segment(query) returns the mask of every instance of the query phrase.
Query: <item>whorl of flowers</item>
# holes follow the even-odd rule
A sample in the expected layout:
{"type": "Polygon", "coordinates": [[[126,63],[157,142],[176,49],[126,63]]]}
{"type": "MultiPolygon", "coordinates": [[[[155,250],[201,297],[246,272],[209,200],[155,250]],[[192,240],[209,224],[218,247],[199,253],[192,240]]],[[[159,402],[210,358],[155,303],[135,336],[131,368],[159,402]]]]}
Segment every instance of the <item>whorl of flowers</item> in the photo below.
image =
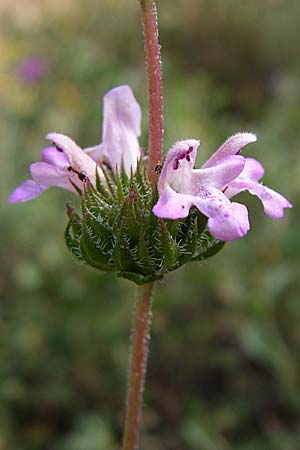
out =
{"type": "Polygon", "coordinates": [[[198,169],[194,169],[196,155],[200,142],[194,139],[181,140],[168,151],[164,164],[157,169],[161,171],[157,185],[152,187],[147,176],[146,159],[142,158],[138,139],[141,133],[141,110],[130,87],[125,85],[110,90],[104,97],[102,142],[96,146],[82,149],[69,137],[56,133],[49,133],[46,137],[52,144],[42,150],[41,161],[30,165],[31,178],[15,189],[8,200],[12,203],[23,202],[35,198],[51,186],[57,186],[79,194],[81,201],[81,215],[77,214],[72,206],[68,205],[69,222],[66,231],[66,244],[77,258],[102,271],[115,271],[119,275],[141,284],[160,278],[167,272],[175,269],[187,262],[205,259],[220,250],[224,242],[237,239],[245,235],[250,228],[246,206],[229,200],[241,191],[247,190],[261,200],[266,214],[275,220],[283,217],[283,210],[292,206],[282,195],[260,183],[264,170],[257,160],[240,155],[242,147],[257,141],[253,133],[239,133],[231,137],[198,169]]]}

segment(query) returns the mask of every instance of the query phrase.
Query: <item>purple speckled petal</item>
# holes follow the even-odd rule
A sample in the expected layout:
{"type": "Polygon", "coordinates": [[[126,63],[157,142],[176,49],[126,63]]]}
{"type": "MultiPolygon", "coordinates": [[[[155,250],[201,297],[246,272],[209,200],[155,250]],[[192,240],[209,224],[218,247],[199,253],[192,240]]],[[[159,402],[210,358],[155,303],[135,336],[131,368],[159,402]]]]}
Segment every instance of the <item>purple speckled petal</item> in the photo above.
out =
{"type": "Polygon", "coordinates": [[[249,180],[237,179],[231,183],[228,191],[228,195],[234,193],[234,195],[240,192],[247,190],[253,195],[257,196],[261,201],[263,205],[265,213],[270,217],[274,219],[279,219],[283,217],[285,208],[291,208],[292,205],[287,199],[277,192],[255,181],[249,180]]]}
{"type": "Polygon", "coordinates": [[[245,162],[245,158],[241,156],[237,155],[235,156],[229,156],[217,162],[214,166],[206,168],[197,169],[193,170],[191,182],[193,189],[193,194],[196,195],[198,191],[201,192],[203,186],[212,186],[221,189],[225,187],[229,183],[241,174],[244,168],[245,162]]]}
{"type": "Polygon", "coordinates": [[[173,163],[177,160],[178,162],[182,161],[186,159],[190,163],[191,169],[194,165],[197,152],[198,148],[200,144],[200,141],[195,139],[187,139],[185,140],[177,141],[170,149],[167,154],[165,164],[167,165],[173,163]]]}
{"type": "Polygon", "coordinates": [[[184,218],[188,216],[190,208],[193,204],[193,197],[185,194],[181,194],[176,192],[168,186],[167,186],[160,196],[158,201],[152,210],[154,214],[158,217],[168,219],[175,219],[184,218]]]}
{"type": "Polygon", "coordinates": [[[159,192],[163,191],[167,185],[172,185],[176,191],[185,191],[187,187],[189,189],[192,171],[196,156],[197,150],[200,144],[198,140],[190,139],[177,142],[169,151],[162,169],[158,183],[158,188],[159,192]]]}
{"type": "Polygon", "coordinates": [[[257,138],[255,134],[251,133],[243,132],[245,133],[238,133],[234,135],[227,139],[211,157],[203,164],[202,168],[210,167],[216,164],[220,160],[227,156],[231,155],[235,155],[239,154],[242,148],[247,145],[251,143],[256,142],[257,138]]]}
{"type": "Polygon", "coordinates": [[[187,140],[176,143],[168,153],[158,183],[159,199],[153,210],[154,214],[162,218],[175,219],[187,217],[189,211],[192,206],[196,206],[208,219],[208,227],[212,235],[221,240],[228,241],[237,239],[245,235],[250,228],[247,209],[243,204],[233,203],[228,199],[244,190],[249,190],[250,193],[259,197],[263,204],[266,214],[275,219],[283,217],[283,209],[293,207],[282,195],[264,186],[258,182],[264,174],[264,169],[259,162],[251,158],[245,158],[239,155],[241,148],[250,143],[256,141],[256,135],[249,133],[239,133],[226,141],[200,169],[193,169],[199,141],[187,140]]]}
{"type": "Polygon", "coordinates": [[[135,173],[138,159],[140,158],[140,149],[138,139],[141,133],[141,110],[130,87],[125,85],[111,89],[104,97],[103,120],[103,131],[102,135],[103,149],[103,153],[105,158],[110,164],[114,171],[123,164],[128,177],[132,169],[135,173]]]}
{"type": "Polygon", "coordinates": [[[48,188],[45,186],[43,186],[32,180],[26,180],[26,181],[15,189],[10,196],[8,201],[11,203],[25,202],[35,198],[39,196],[42,192],[48,188]]]}
{"type": "Polygon", "coordinates": [[[48,187],[55,186],[63,188],[71,191],[76,192],[75,190],[69,181],[68,174],[65,170],[60,169],[44,162],[38,162],[30,164],[30,171],[33,178],[38,184],[48,187]]]}
{"type": "Polygon", "coordinates": [[[210,188],[205,192],[203,192],[202,196],[195,197],[194,203],[203,214],[209,218],[208,223],[208,227],[212,235],[223,241],[229,241],[237,239],[247,234],[250,227],[248,219],[248,212],[246,207],[238,203],[231,203],[225,195],[219,190],[214,188],[210,188]]]}
{"type": "Polygon", "coordinates": [[[247,234],[250,227],[248,219],[248,212],[246,207],[238,203],[231,203],[225,195],[220,190],[213,188],[206,189],[198,196],[193,196],[185,194],[177,193],[168,186],[162,193],[157,203],[152,210],[155,215],[162,218],[171,219],[175,219],[184,218],[188,216],[190,208],[194,205],[208,218],[208,227],[212,235],[221,240],[225,241],[229,241],[237,239],[247,234]]]}
{"type": "Polygon", "coordinates": [[[219,214],[214,217],[208,219],[208,227],[212,235],[218,239],[224,241],[230,241],[238,239],[244,236],[249,232],[250,226],[248,216],[248,211],[245,205],[234,202],[231,205],[231,211],[228,217],[224,220],[219,214]]]}
{"type": "Polygon", "coordinates": [[[55,147],[47,147],[42,150],[41,157],[41,161],[62,169],[66,168],[69,164],[68,158],[66,156],[62,151],[60,151],[55,147]]]}

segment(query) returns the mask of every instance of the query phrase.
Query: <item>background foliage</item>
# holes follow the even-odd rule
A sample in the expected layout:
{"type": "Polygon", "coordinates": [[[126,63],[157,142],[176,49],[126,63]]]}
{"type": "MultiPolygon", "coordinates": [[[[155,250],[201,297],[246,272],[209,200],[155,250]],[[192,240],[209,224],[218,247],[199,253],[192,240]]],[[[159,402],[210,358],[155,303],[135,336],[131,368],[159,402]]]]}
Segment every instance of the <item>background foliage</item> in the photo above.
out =
{"type": "MultiPolygon", "coordinates": [[[[243,194],[241,199],[249,205],[252,229],[245,239],[226,245],[221,253],[205,264],[189,265],[170,275],[156,288],[152,338],[145,403],[142,450],[298,450],[300,440],[300,404],[299,203],[299,119],[300,113],[298,24],[300,15],[300,3],[296,0],[254,0],[250,3],[227,0],[165,0],[158,2],[163,49],[165,93],[165,151],[176,139],[200,136],[202,143],[199,159],[203,160],[229,135],[240,130],[256,131],[260,141],[247,149],[247,153],[261,160],[266,169],[265,183],[284,193],[296,206],[279,223],[265,217],[258,201],[243,194]]],[[[39,151],[46,144],[42,137],[49,131],[60,131],[73,137],[84,147],[100,141],[102,96],[110,87],[122,83],[130,83],[145,113],[146,109],[145,72],[137,3],[123,0],[29,1],[7,2],[3,0],[0,6],[1,51],[0,84],[1,153],[0,288],[1,297],[0,384],[0,450],[116,450],[120,443],[127,368],[127,354],[134,286],[129,282],[101,275],[78,264],[64,247],[65,203],[71,194],[53,189],[33,202],[16,206],[6,205],[11,190],[26,178],[26,166],[38,158],[39,151]],[[47,73],[35,82],[26,81],[19,68],[31,55],[39,55],[47,64],[47,73]]],[[[144,114],[142,146],[147,143],[147,120],[144,114]]]]}

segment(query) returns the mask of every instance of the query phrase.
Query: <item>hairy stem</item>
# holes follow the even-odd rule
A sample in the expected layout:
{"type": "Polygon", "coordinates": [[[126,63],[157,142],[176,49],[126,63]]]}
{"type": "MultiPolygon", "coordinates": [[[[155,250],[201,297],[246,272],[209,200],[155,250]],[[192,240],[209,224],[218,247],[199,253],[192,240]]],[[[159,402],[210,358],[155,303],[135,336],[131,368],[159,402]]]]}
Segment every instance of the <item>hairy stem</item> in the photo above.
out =
{"type": "Polygon", "coordinates": [[[157,11],[154,0],[140,0],[142,22],[145,45],[146,60],[148,84],[148,99],[149,121],[149,131],[148,154],[149,159],[148,174],[150,181],[154,186],[157,176],[156,166],[161,163],[162,157],[163,129],[163,106],[162,83],[161,57],[158,33],[157,11]]]}
{"type": "Polygon", "coordinates": [[[132,328],[132,344],[130,360],[126,413],[122,450],[139,450],[139,439],[141,419],[143,394],[144,387],[148,353],[149,333],[151,321],[151,302],[154,283],[149,283],[143,286],[138,287],[137,296],[132,328]]]}

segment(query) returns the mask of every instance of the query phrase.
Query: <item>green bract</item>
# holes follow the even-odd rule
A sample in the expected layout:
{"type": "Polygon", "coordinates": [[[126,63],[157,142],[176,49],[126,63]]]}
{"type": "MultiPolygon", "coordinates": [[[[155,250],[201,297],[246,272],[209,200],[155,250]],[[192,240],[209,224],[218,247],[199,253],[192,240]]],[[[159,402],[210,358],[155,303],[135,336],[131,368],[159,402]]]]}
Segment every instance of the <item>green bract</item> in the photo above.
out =
{"type": "Polygon", "coordinates": [[[174,220],[167,220],[158,218],[152,213],[152,209],[158,198],[157,189],[152,189],[143,163],[139,162],[136,173],[128,177],[123,169],[120,174],[114,175],[108,168],[102,167],[105,179],[101,180],[97,172],[96,188],[86,179],[81,196],[81,215],[77,214],[72,206],[68,205],[69,222],[66,229],[65,236],[67,245],[70,250],[78,259],[99,270],[116,272],[117,276],[129,279],[140,285],[162,278],[165,273],[175,270],[187,262],[203,260],[217,253],[225,243],[212,237],[206,228],[207,218],[194,208],[186,219],[174,220]]]}

